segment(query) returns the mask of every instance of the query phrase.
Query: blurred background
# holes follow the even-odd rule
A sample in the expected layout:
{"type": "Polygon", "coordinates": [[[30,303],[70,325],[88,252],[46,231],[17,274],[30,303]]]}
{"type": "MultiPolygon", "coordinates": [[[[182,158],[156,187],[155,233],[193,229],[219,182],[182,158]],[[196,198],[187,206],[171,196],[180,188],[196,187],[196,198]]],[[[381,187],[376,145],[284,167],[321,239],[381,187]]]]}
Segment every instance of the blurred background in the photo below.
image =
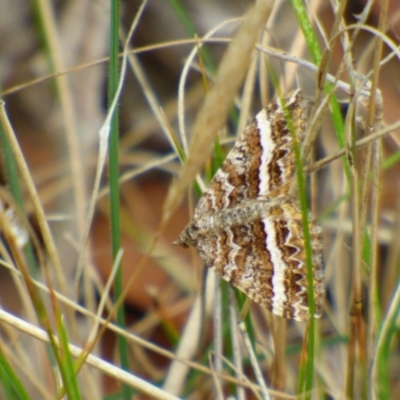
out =
{"type": "MultiPolygon", "coordinates": [[[[109,24],[110,2],[80,0],[48,1],[0,0],[0,70],[2,99],[44,207],[62,265],[67,297],[94,312],[113,263],[111,252],[107,187],[108,175],[106,167],[88,244],[83,273],[76,268],[90,195],[92,190],[98,153],[99,131],[107,112],[107,59],[109,48],[109,24]]],[[[162,111],[174,134],[178,137],[178,88],[184,64],[195,45],[193,33],[201,38],[220,25],[214,36],[221,39],[205,46],[210,62],[216,69],[229,39],[236,31],[239,21],[254,1],[171,1],[149,0],[134,33],[131,48],[135,50],[136,69],[128,68],[120,101],[120,122],[121,224],[123,243],[122,270],[126,283],[157,233],[164,199],[170,182],[180,170],[180,163],[149,104],[149,96],[162,111]],[[150,95],[144,94],[144,82],[150,95]]],[[[193,204],[184,204],[173,217],[154,250],[127,293],[125,304],[128,330],[173,351],[178,341],[203,274],[196,254],[173,247],[172,243],[190,219],[193,204]]],[[[332,283],[332,297],[340,284],[336,279],[342,279],[344,298],[335,305],[348,310],[351,254],[349,235],[351,225],[344,225],[344,252],[329,253],[337,236],[336,212],[331,212],[323,223],[327,264],[327,280],[332,283]]],[[[310,60],[289,2],[277,2],[263,44],[304,60],[310,60]]],[[[380,209],[382,266],[396,248],[392,246],[390,230],[397,226],[399,206],[399,163],[384,169],[380,209]]],[[[383,123],[387,125],[398,121],[400,77],[399,59],[394,56],[381,70],[379,85],[384,101],[383,123]]],[[[264,64],[290,89],[299,85],[308,96],[314,95],[316,73],[267,55],[264,64]]],[[[190,141],[190,127],[205,95],[203,78],[196,58],[185,81],[184,114],[186,130],[190,141]]],[[[154,382],[162,382],[169,360],[134,344],[130,347],[133,371],[154,382]]],[[[317,212],[322,214],[341,194],[343,171],[341,163],[337,161],[318,174],[319,190],[317,212]]],[[[0,267],[0,291],[1,307],[26,319],[27,313],[14,275],[6,268],[0,267]]],[[[374,51],[372,32],[361,31],[352,47],[352,59],[358,72],[366,74],[371,70],[374,51]]],[[[310,16],[327,36],[318,36],[322,48],[335,20],[329,1],[310,1],[309,7],[310,16]]],[[[331,123],[327,120],[318,138],[317,153],[319,159],[338,150],[331,123]]],[[[398,2],[391,0],[389,4],[386,35],[398,46],[400,30],[400,11],[398,2]]],[[[382,269],[379,286],[384,289],[382,304],[388,304],[398,279],[397,263],[390,269],[382,269]]],[[[121,17],[126,35],[141,1],[121,1],[121,17]]],[[[115,334],[107,330],[97,351],[104,359],[115,360],[115,334]]],[[[73,334],[77,345],[83,345],[92,324],[77,312],[78,331],[73,334]]],[[[397,130],[384,138],[383,143],[384,158],[397,153],[400,137],[397,130]]],[[[264,104],[259,81],[255,81],[248,123],[264,104]]],[[[347,24],[355,23],[367,2],[350,1],[345,14],[347,24]]],[[[120,383],[103,376],[100,386],[93,389],[97,394],[115,392],[120,383]]],[[[344,54],[338,42],[334,48],[329,73],[336,74],[344,54]]],[[[381,13],[379,2],[375,2],[367,20],[369,26],[376,27],[381,13]]],[[[32,384],[32,392],[44,396],[42,389],[49,370],[43,367],[39,388],[32,384]]],[[[236,132],[236,121],[229,120],[224,135],[233,138],[236,132]]],[[[5,340],[14,340],[13,346],[20,346],[16,333],[8,332],[5,340]]],[[[344,114],[347,108],[348,94],[339,92],[344,114]]],[[[339,387],[343,384],[341,372],[337,371],[333,379],[339,387]]],[[[207,386],[198,392],[198,398],[208,398],[207,386]]],[[[338,330],[346,325],[347,315],[337,322],[338,330]]],[[[299,331],[288,331],[288,338],[298,338],[299,331]]],[[[205,344],[210,338],[210,325],[205,328],[205,344]]],[[[2,185],[7,190],[7,175],[3,172],[2,185]]],[[[32,205],[26,200],[27,215],[32,214],[32,205]]],[[[274,95],[270,84],[267,91],[270,100],[274,95]]],[[[29,384],[30,378],[21,372],[22,379],[29,384]]],[[[398,378],[393,378],[393,384],[400,390],[398,378]]],[[[26,337],[23,342],[29,348],[32,344],[26,337]]],[[[44,280],[40,268],[36,279],[44,280]]],[[[208,69],[210,82],[215,71],[208,69]]],[[[26,357],[38,357],[28,351],[26,357]]],[[[238,111],[239,98],[233,108],[238,111]]],[[[35,229],[36,223],[33,217],[31,223],[35,229]]],[[[223,148],[226,155],[230,145],[223,148]]]]}

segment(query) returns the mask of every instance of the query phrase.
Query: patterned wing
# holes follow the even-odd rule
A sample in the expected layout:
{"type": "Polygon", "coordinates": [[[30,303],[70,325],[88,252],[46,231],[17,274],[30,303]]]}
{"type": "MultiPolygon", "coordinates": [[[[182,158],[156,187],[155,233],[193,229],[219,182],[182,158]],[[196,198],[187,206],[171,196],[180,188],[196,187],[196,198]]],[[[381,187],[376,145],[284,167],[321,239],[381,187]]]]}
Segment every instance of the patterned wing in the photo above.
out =
{"type": "Polygon", "coordinates": [[[282,193],[289,188],[294,177],[295,171],[293,152],[293,142],[287,122],[288,116],[299,141],[303,139],[306,126],[307,107],[300,90],[295,90],[281,99],[276,99],[258,114],[251,124],[241,134],[220,168],[215,175],[208,188],[199,201],[195,211],[194,218],[198,218],[208,212],[231,207],[246,200],[269,196],[275,189],[282,193]]]}
{"type": "MultiPolygon", "coordinates": [[[[253,300],[277,315],[290,319],[301,321],[309,319],[306,264],[301,214],[297,205],[290,202],[291,198],[280,197],[271,203],[265,203],[258,201],[249,202],[244,208],[249,210],[244,212],[242,206],[224,210],[215,216],[214,225],[201,220],[195,225],[201,229],[189,232],[193,240],[190,244],[194,246],[205,264],[212,268],[226,280],[231,283],[253,300]],[[220,224],[221,219],[224,223],[220,224]]],[[[323,286],[321,230],[314,220],[310,220],[310,224],[313,253],[315,306],[315,318],[321,315],[324,290],[323,286]]]]}
{"type": "MultiPolygon", "coordinates": [[[[307,108],[300,91],[296,90],[283,97],[282,103],[277,99],[259,113],[238,139],[197,205],[193,219],[180,235],[175,244],[195,247],[204,263],[210,267],[256,302],[276,314],[291,319],[302,321],[309,318],[304,242],[301,215],[297,201],[289,192],[295,173],[293,140],[288,121],[292,126],[299,142],[303,140],[306,127],[307,108]]],[[[321,230],[314,220],[310,219],[314,272],[313,281],[316,305],[315,316],[321,316],[323,295],[321,230]]]]}

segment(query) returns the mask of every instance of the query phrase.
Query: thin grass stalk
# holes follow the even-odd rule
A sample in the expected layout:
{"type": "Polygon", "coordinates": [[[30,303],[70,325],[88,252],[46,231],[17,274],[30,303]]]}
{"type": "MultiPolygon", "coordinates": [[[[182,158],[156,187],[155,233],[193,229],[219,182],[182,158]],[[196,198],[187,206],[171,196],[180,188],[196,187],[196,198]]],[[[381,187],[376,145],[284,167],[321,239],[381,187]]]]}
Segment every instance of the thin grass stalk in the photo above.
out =
{"type": "MultiPolygon", "coordinates": [[[[242,357],[238,333],[238,327],[237,308],[233,290],[231,287],[228,287],[228,299],[229,315],[231,338],[233,362],[235,367],[235,375],[239,380],[243,375],[243,370],[242,357]]],[[[241,400],[245,400],[245,393],[244,389],[240,384],[236,388],[236,399],[241,400]]]]}
{"type": "Polygon", "coordinates": [[[388,246],[389,247],[386,265],[384,267],[385,272],[382,283],[382,286],[385,290],[382,291],[382,306],[381,304],[382,313],[385,313],[389,306],[396,287],[398,276],[398,268],[400,256],[400,247],[398,244],[398,239],[400,236],[400,197],[398,196],[395,207],[397,211],[394,220],[392,224],[392,230],[390,242],[388,246]]]}
{"type": "Polygon", "coordinates": [[[373,164],[371,209],[372,210],[371,223],[371,261],[369,279],[369,287],[368,322],[367,341],[368,385],[368,393],[367,397],[371,400],[374,398],[373,382],[372,371],[373,361],[375,357],[376,331],[379,324],[378,317],[380,314],[379,309],[378,284],[378,270],[379,241],[378,237],[379,219],[380,182],[381,174],[381,144],[379,139],[373,145],[373,164]]]}
{"type": "MultiPolygon", "coordinates": [[[[356,160],[354,148],[355,137],[354,114],[349,113],[352,117],[348,118],[349,124],[350,143],[352,143],[352,150],[349,154],[349,162],[353,178],[351,187],[352,231],[353,231],[352,238],[353,247],[352,258],[352,287],[351,298],[350,321],[350,339],[349,346],[359,347],[358,357],[362,357],[361,353],[365,354],[365,347],[361,348],[365,345],[365,335],[362,314],[361,272],[362,262],[362,245],[363,231],[361,230],[362,222],[361,220],[362,216],[362,203],[366,208],[365,199],[359,197],[361,197],[358,173],[356,166],[356,160]]],[[[347,378],[347,395],[354,395],[355,387],[360,381],[356,382],[354,378],[354,371],[357,366],[355,348],[349,349],[349,362],[354,364],[348,367],[353,371],[347,378]]]]}
{"type": "MultiPolygon", "coordinates": [[[[119,128],[118,119],[119,109],[117,104],[114,110],[113,116],[111,120],[109,142],[109,176],[110,198],[110,213],[111,233],[112,251],[113,259],[115,259],[121,247],[120,214],[119,171],[119,128]]],[[[120,6],[118,0],[111,1],[110,26],[110,54],[109,65],[108,88],[108,96],[109,100],[113,99],[117,92],[119,77],[119,34],[120,6]]],[[[121,366],[122,370],[129,371],[129,353],[126,339],[119,335],[117,339],[121,366]]],[[[123,283],[122,272],[119,267],[115,277],[114,290],[115,298],[120,298],[123,291],[123,283]]],[[[125,315],[122,303],[117,310],[116,317],[118,325],[123,329],[125,326],[125,315]]],[[[131,390],[127,385],[123,385],[122,390],[124,400],[130,400],[131,396],[131,390]]]]}
{"type": "Polygon", "coordinates": [[[58,398],[61,399],[64,397],[63,389],[64,389],[67,395],[69,400],[80,400],[81,398],[77,377],[74,367],[73,359],[69,347],[68,337],[64,323],[63,318],[60,312],[56,312],[56,319],[57,329],[59,336],[59,340],[60,358],[64,366],[65,376],[64,387],[58,394],[58,398]]]}
{"type": "Polygon", "coordinates": [[[365,239],[367,234],[365,228],[367,224],[368,196],[368,191],[370,187],[370,179],[372,160],[372,146],[370,143],[366,148],[362,158],[361,176],[358,182],[360,187],[356,189],[359,193],[359,202],[357,206],[359,210],[358,238],[360,241],[360,246],[358,250],[360,253],[358,260],[359,264],[354,264],[354,267],[359,270],[356,275],[357,281],[355,286],[354,309],[357,312],[359,352],[359,370],[361,374],[362,398],[365,399],[367,394],[367,355],[365,325],[364,317],[362,315],[364,307],[362,300],[362,296],[361,289],[362,285],[361,278],[361,272],[363,267],[362,262],[362,255],[364,252],[364,248],[363,243],[367,243],[365,250],[370,255],[370,246],[368,245],[369,241],[365,239]]]}
{"type": "MultiPolygon", "coordinates": [[[[5,179],[9,188],[16,206],[16,210],[19,217],[26,225],[28,220],[24,207],[22,191],[20,185],[17,165],[9,142],[5,133],[2,125],[0,125],[0,138],[1,144],[0,153],[1,153],[0,157],[4,159],[5,179]]],[[[37,263],[34,254],[32,245],[30,241],[24,246],[25,256],[32,276],[36,276],[37,270],[37,263]]]]}
{"type": "Polygon", "coordinates": [[[66,293],[65,280],[63,275],[61,263],[58,254],[43,208],[34,183],[30,173],[29,168],[25,160],[18,142],[5,110],[4,103],[0,103],[0,120],[13,154],[19,171],[33,205],[34,211],[43,239],[44,244],[49,258],[55,271],[60,290],[66,293]]]}
{"type": "Polygon", "coordinates": [[[220,400],[224,400],[224,396],[222,384],[222,381],[219,379],[217,370],[214,373],[214,367],[221,363],[222,366],[222,353],[216,354],[216,353],[212,351],[208,353],[209,363],[212,373],[212,377],[214,384],[213,386],[214,392],[213,398],[216,399],[220,400]],[[221,359],[218,362],[217,359],[221,359]]]}
{"type": "Polygon", "coordinates": [[[258,383],[260,387],[261,395],[264,400],[270,400],[270,398],[266,384],[260,368],[259,362],[258,361],[246,330],[246,326],[243,322],[239,322],[239,329],[242,335],[245,346],[248,352],[251,364],[258,383]]]}
{"type": "MultiPolygon", "coordinates": [[[[286,340],[287,321],[283,318],[277,316],[274,320],[273,332],[272,333],[274,344],[275,354],[273,366],[272,371],[273,374],[272,379],[272,388],[276,390],[285,390],[285,360],[286,340]]],[[[281,399],[280,397],[276,397],[277,400],[281,399]]]]}
{"type": "MultiPolygon", "coordinates": [[[[307,289],[309,312],[310,318],[308,324],[308,333],[307,338],[308,342],[307,359],[307,373],[305,377],[304,385],[301,385],[303,389],[303,393],[308,393],[311,391],[313,386],[314,364],[315,336],[315,325],[314,278],[312,256],[311,235],[309,225],[306,185],[303,169],[303,161],[301,157],[301,150],[289,116],[286,116],[288,121],[289,128],[293,138],[293,147],[295,156],[296,174],[302,219],[304,239],[307,273],[307,289]]],[[[307,394],[306,399],[310,396],[307,394]]]]}
{"type": "Polygon", "coordinates": [[[0,125],[0,134],[1,146],[0,150],[1,154],[1,167],[5,170],[1,173],[6,175],[2,178],[6,183],[9,187],[11,193],[16,204],[18,211],[23,214],[26,218],[24,209],[23,204],[23,200],[22,191],[20,186],[17,166],[12,151],[10,144],[5,133],[2,125],[0,125]]]}
{"type": "Polygon", "coordinates": [[[309,328],[307,325],[304,335],[304,339],[302,342],[300,357],[300,362],[297,383],[297,392],[302,400],[307,398],[309,392],[306,392],[305,387],[307,383],[307,377],[309,365],[308,357],[308,342],[309,344],[308,337],[309,328]]]}
{"type": "MultiPolygon", "coordinates": [[[[318,87],[322,88],[324,86],[328,72],[328,68],[327,68],[330,64],[332,57],[333,50],[336,44],[336,41],[341,37],[337,35],[340,26],[342,22],[343,15],[345,11],[347,4],[347,0],[341,0],[335,12],[335,18],[330,34],[330,38],[327,44],[328,47],[323,52],[320,57],[319,57],[317,52],[315,55],[317,57],[320,64],[318,79],[318,87]]],[[[314,47],[314,41],[312,41],[313,45],[314,47]]]]}
{"type": "MultiPolygon", "coordinates": [[[[65,130],[72,176],[74,206],[77,213],[77,228],[80,238],[82,237],[84,224],[84,217],[83,212],[85,201],[85,187],[84,176],[81,156],[79,151],[80,147],[78,137],[74,107],[73,97],[70,86],[65,76],[57,76],[54,81],[58,97],[59,97],[65,130]]],[[[43,32],[42,36],[50,63],[52,71],[60,71],[65,70],[63,56],[62,47],[52,2],[48,0],[36,0],[37,4],[36,8],[39,21],[43,32]]],[[[70,325],[71,331],[74,331],[74,325],[70,325]]]]}
{"type": "MultiPolygon", "coordinates": [[[[368,398],[372,399],[374,396],[373,386],[371,377],[374,356],[376,323],[377,323],[376,317],[377,303],[378,297],[376,280],[377,276],[378,258],[377,260],[379,242],[377,237],[378,221],[378,206],[379,194],[380,172],[380,141],[378,140],[373,144],[374,156],[374,164],[372,194],[372,228],[373,228],[371,240],[372,245],[369,287],[369,309],[368,330],[368,347],[366,350],[366,357],[363,370],[365,381],[363,388],[365,392],[364,398],[368,398]]],[[[374,54],[372,84],[368,112],[368,127],[379,128],[379,123],[377,120],[377,112],[376,93],[378,86],[380,74],[380,65],[383,49],[383,41],[376,37],[377,45],[374,54]]],[[[378,28],[379,32],[385,32],[387,23],[386,16],[388,9],[388,0],[384,0],[381,5],[381,10],[378,28]]],[[[381,393],[383,399],[388,398],[388,393],[381,393]]]]}
{"type": "Polygon", "coordinates": [[[349,337],[347,351],[348,352],[347,357],[347,369],[345,379],[345,390],[346,398],[351,399],[355,398],[354,397],[355,374],[356,356],[356,323],[354,315],[350,315],[349,337]]]}
{"type": "MultiPolygon", "coordinates": [[[[365,358],[361,358],[363,353],[359,354],[362,362],[363,382],[363,398],[373,398],[373,391],[368,389],[370,380],[368,378],[368,364],[371,366],[369,362],[373,357],[373,347],[375,326],[376,322],[375,315],[375,303],[377,298],[376,285],[375,281],[377,274],[376,270],[377,266],[377,250],[376,246],[378,246],[377,235],[378,211],[377,198],[379,195],[379,154],[379,142],[375,142],[374,148],[375,152],[375,159],[378,164],[374,166],[374,179],[372,189],[377,189],[372,192],[373,198],[372,211],[373,215],[374,239],[372,243],[371,255],[373,263],[371,266],[369,287],[370,293],[370,302],[369,306],[370,314],[368,330],[369,345],[365,352],[369,351],[369,358],[365,353],[365,358]]],[[[373,67],[373,71],[370,100],[368,110],[368,125],[373,131],[377,127],[376,122],[376,98],[375,94],[378,87],[378,83],[380,74],[380,62],[382,57],[383,45],[383,41],[375,37],[376,46],[374,54],[373,67]]],[[[385,32],[386,20],[385,16],[388,8],[388,1],[384,0],[381,6],[382,8],[379,20],[379,32],[385,32]]],[[[363,194],[366,198],[367,184],[369,179],[370,168],[364,168],[363,194]]],[[[372,147],[368,146],[368,148],[372,163],[372,147]]],[[[360,220],[365,224],[365,217],[360,220]]],[[[366,206],[363,214],[366,215],[366,206]]]]}
{"type": "MultiPolygon", "coordinates": [[[[70,85],[68,83],[67,77],[63,76],[59,76],[54,79],[55,90],[60,102],[63,126],[65,129],[66,141],[68,152],[69,165],[72,176],[72,206],[62,200],[68,207],[76,212],[77,216],[77,224],[69,223],[70,228],[77,229],[79,239],[83,238],[82,237],[84,222],[85,187],[82,160],[79,151],[79,144],[74,107],[70,85]]],[[[35,8],[38,16],[37,20],[42,31],[42,39],[44,42],[50,66],[53,71],[59,71],[64,69],[63,51],[59,51],[62,47],[53,7],[52,2],[48,0],[37,0],[35,8]]],[[[64,312],[68,321],[67,325],[72,336],[76,341],[78,332],[74,316],[68,308],[64,312]]],[[[64,293],[68,293],[67,286],[64,270],[57,273],[58,285],[64,293]]],[[[92,296],[89,295],[87,302],[92,304],[92,296]]]]}
{"type": "MultiPolygon", "coordinates": [[[[350,39],[349,34],[345,29],[346,23],[345,19],[342,14],[340,23],[338,27],[338,32],[334,32],[340,35],[340,39],[342,47],[343,55],[343,60],[341,65],[345,66],[343,68],[347,70],[351,86],[354,86],[354,81],[355,73],[352,55],[351,51],[360,30],[355,30],[352,34],[350,39]]],[[[337,76],[339,77],[343,75],[340,72],[337,76]]]]}
{"type": "Polygon", "coordinates": [[[388,368],[390,356],[391,343],[398,334],[398,323],[397,323],[400,313],[400,283],[398,282],[397,287],[385,319],[383,321],[382,328],[378,337],[378,340],[376,348],[376,355],[374,361],[372,370],[373,384],[373,393],[376,399],[383,399],[385,400],[390,398],[389,387],[389,373],[388,368]]]}
{"type": "Polygon", "coordinates": [[[213,358],[213,369],[217,372],[221,373],[223,369],[222,361],[223,349],[223,322],[222,311],[223,307],[222,302],[221,283],[221,279],[219,275],[216,275],[214,282],[214,296],[213,319],[213,343],[215,355],[213,358]]]}

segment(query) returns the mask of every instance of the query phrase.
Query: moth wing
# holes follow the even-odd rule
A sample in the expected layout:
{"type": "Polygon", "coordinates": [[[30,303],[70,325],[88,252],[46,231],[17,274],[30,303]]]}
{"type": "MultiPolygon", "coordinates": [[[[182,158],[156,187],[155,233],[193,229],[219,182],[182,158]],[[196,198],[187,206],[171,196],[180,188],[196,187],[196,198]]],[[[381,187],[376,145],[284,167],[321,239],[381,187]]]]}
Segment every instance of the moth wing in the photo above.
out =
{"type": "Polygon", "coordinates": [[[287,191],[293,181],[295,174],[293,140],[289,127],[291,125],[299,141],[303,140],[306,127],[307,108],[300,90],[291,92],[282,98],[277,98],[261,111],[257,115],[251,124],[247,126],[234,145],[220,168],[217,172],[199,201],[194,214],[194,218],[200,217],[206,213],[232,207],[246,200],[271,196],[275,190],[282,194],[287,191]]]}
{"type": "MultiPolygon", "coordinates": [[[[243,224],[224,225],[214,230],[206,231],[196,237],[194,246],[205,264],[216,271],[221,277],[232,284],[254,301],[275,314],[290,319],[303,321],[309,318],[307,273],[301,214],[298,205],[291,203],[284,203],[271,208],[270,214],[250,220],[243,224]]],[[[313,252],[313,281],[315,296],[315,317],[321,316],[324,290],[323,286],[322,261],[321,229],[312,218],[310,222],[311,237],[313,252]]],[[[237,210],[226,210],[227,215],[237,210]]],[[[227,216],[226,221],[235,220],[227,216]]]]}

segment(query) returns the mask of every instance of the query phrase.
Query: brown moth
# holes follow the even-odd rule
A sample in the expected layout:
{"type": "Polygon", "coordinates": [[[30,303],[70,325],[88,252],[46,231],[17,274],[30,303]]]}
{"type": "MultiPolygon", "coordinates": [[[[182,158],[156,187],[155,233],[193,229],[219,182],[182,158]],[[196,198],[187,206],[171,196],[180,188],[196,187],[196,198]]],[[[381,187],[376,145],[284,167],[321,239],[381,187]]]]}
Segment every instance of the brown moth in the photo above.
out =
{"type": "MultiPolygon", "coordinates": [[[[257,303],[276,314],[285,318],[303,321],[309,319],[306,264],[301,212],[297,196],[290,188],[296,184],[296,172],[292,133],[289,128],[288,119],[300,145],[305,135],[308,107],[299,89],[277,99],[260,112],[240,136],[198,203],[192,220],[183,231],[175,243],[184,247],[193,246],[198,252],[203,262],[257,303]]],[[[315,303],[315,317],[321,316],[324,291],[323,286],[321,228],[311,216],[309,220],[313,253],[313,279],[315,303]]]]}

